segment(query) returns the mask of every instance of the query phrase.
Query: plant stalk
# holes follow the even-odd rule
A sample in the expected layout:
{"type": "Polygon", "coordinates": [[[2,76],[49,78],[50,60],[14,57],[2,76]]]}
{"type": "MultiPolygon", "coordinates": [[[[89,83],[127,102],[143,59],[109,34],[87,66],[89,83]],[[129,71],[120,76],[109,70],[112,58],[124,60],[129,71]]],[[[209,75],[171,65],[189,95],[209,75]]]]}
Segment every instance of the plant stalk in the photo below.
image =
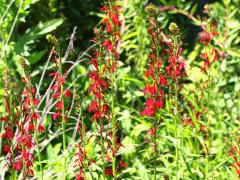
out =
{"type": "Polygon", "coordinates": [[[41,172],[40,179],[43,180],[43,177],[44,171],[42,166],[41,157],[40,149],[38,136],[37,129],[37,124],[34,120],[35,132],[35,136],[37,148],[37,151],[39,163],[40,170],[41,172]]]}
{"type": "Polygon", "coordinates": [[[102,162],[103,160],[102,165],[102,170],[103,180],[105,180],[106,176],[105,178],[105,167],[104,152],[104,140],[102,132],[104,126],[103,121],[102,117],[100,121],[101,121],[100,127],[101,125],[100,130],[100,137],[101,141],[100,139],[101,143],[101,152],[102,162]]]}
{"type": "Polygon", "coordinates": [[[113,153],[112,158],[112,168],[113,176],[114,180],[118,179],[117,178],[116,169],[116,121],[114,113],[115,102],[114,101],[115,95],[114,90],[115,74],[113,71],[112,78],[112,90],[111,94],[112,98],[112,103],[111,101],[112,105],[112,145],[113,150],[112,155],[113,153]]]}
{"type": "MultiPolygon", "coordinates": [[[[44,171],[42,166],[41,157],[39,142],[37,128],[37,123],[38,122],[34,121],[34,128],[35,126],[34,135],[36,140],[37,150],[38,159],[39,163],[40,171],[41,171],[40,180],[43,180],[43,177],[44,171]]],[[[29,84],[28,86],[31,98],[31,105],[32,113],[36,112],[35,111],[34,104],[33,100],[34,102],[34,98],[33,95],[31,91],[31,82],[29,79],[29,84]]]]}
{"type": "Polygon", "coordinates": [[[176,142],[175,144],[175,148],[176,154],[175,152],[176,164],[177,172],[176,179],[178,179],[179,162],[178,160],[179,156],[178,158],[179,154],[178,149],[178,129],[177,125],[178,117],[178,90],[177,85],[178,87],[178,81],[176,81],[175,88],[175,113],[174,111],[175,116],[174,121],[175,119],[174,123],[175,129],[175,138],[176,142]]]}
{"type": "Polygon", "coordinates": [[[154,137],[154,180],[156,180],[156,173],[157,159],[157,121],[155,117],[154,128],[155,128],[154,137]]]}
{"type": "MultiPolygon", "coordinates": [[[[14,120],[12,112],[13,100],[12,93],[12,89],[10,89],[9,105],[9,113],[11,124],[11,128],[12,134],[14,129],[13,127],[14,125],[14,120]]],[[[14,158],[15,158],[14,151],[14,147],[13,138],[11,141],[11,145],[12,161],[12,166],[11,171],[12,179],[15,180],[16,176],[15,178],[15,172],[13,168],[14,158]]],[[[10,88],[12,88],[11,86],[10,88]]]]}
{"type": "Polygon", "coordinates": [[[65,123],[66,125],[65,112],[64,104],[63,95],[63,87],[61,84],[61,93],[60,91],[61,95],[60,93],[61,102],[63,107],[62,108],[61,117],[62,115],[62,126],[63,134],[62,138],[63,144],[64,160],[63,164],[64,172],[63,179],[66,180],[67,170],[67,166],[66,153],[65,155],[66,151],[66,130],[65,123]]]}

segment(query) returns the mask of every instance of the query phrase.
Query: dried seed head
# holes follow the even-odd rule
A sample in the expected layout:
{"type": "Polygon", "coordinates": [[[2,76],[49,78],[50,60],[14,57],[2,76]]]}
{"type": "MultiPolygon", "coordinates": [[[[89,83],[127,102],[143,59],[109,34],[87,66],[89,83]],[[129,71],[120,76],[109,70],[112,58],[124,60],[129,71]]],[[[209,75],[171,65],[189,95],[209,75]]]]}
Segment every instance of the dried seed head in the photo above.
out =
{"type": "Polygon", "coordinates": [[[94,31],[94,33],[97,37],[100,36],[101,30],[102,32],[101,28],[94,28],[93,33],[94,31]]]}
{"type": "Polygon", "coordinates": [[[160,9],[156,6],[153,4],[152,3],[148,4],[145,8],[145,12],[151,15],[151,16],[155,16],[159,15],[160,11],[160,9]]]}
{"type": "Polygon", "coordinates": [[[26,76],[29,76],[31,73],[29,65],[27,64],[25,58],[21,56],[19,60],[19,62],[21,66],[22,67],[24,72],[26,76]]]}
{"type": "Polygon", "coordinates": [[[169,31],[174,34],[176,35],[180,33],[180,30],[177,24],[173,22],[169,25],[169,31]]]}
{"type": "Polygon", "coordinates": [[[47,34],[46,38],[48,41],[50,43],[55,46],[59,46],[59,40],[56,38],[57,37],[51,34],[47,34]]]}

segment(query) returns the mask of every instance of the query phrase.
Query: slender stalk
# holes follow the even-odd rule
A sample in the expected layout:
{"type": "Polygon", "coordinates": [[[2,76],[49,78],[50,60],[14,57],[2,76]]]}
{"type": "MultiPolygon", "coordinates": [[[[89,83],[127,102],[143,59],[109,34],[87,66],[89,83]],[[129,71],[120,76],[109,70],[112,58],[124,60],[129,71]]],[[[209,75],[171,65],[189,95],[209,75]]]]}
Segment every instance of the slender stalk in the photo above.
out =
{"type": "MultiPolygon", "coordinates": [[[[205,143],[206,153],[206,157],[205,162],[206,160],[205,172],[206,180],[210,179],[208,178],[209,168],[209,151],[208,153],[209,146],[208,135],[209,137],[208,130],[209,124],[209,120],[208,120],[209,118],[207,117],[207,127],[206,129],[207,133],[206,131],[207,137],[207,142],[205,143]]],[[[210,88],[208,88],[207,95],[207,108],[209,111],[209,103],[210,91],[209,93],[210,88]]],[[[207,80],[209,83],[210,77],[209,72],[207,76],[208,77],[207,80]]]]}
{"type": "MultiPolygon", "coordinates": [[[[42,166],[41,157],[39,142],[37,128],[37,123],[38,122],[34,121],[34,125],[35,129],[34,130],[34,134],[36,141],[37,149],[37,153],[39,164],[40,170],[41,172],[40,179],[43,180],[43,177],[44,171],[42,166]]],[[[34,100],[33,93],[32,95],[31,88],[32,90],[31,84],[31,80],[29,80],[28,88],[30,93],[31,99],[31,109],[33,114],[35,111],[34,100]]]]}
{"type": "MultiPolygon", "coordinates": [[[[111,102],[112,108],[111,106],[112,112],[112,143],[113,149],[112,164],[112,168],[113,176],[114,180],[118,179],[117,178],[116,165],[116,148],[117,150],[116,143],[116,136],[117,126],[114,112],[115,104],[115,72],[113,71],[111,75],[111,102]]],[[[113,65],[115,60],[113,54],[111,54],[112,65],[113,65]]],[[[112,35],[111,40],[113,43],[114,41],[114,36],[115,35],[111,34],[112,35]]],[[[109,1],[110,10],[113,10],[112,5],[109,1]]]]}
{"type": "MultiPolygon", "coordinates": [[[[27,178],[26,177],[26,166],[24,158],[22,158],[22,164],[23,170],[22,168],[23,175],[23,179],[27,178]]],[[[24,149],[24,145],[22,145],[22,149],[24,149]]]]}
{"type": "Polygon", "coordinates": [[[66,162],[66,157],[65,152],[66,154],[65,150],[66,152],[66,131],[65,122],[66,124],[65,117],[65,111],[63,97],[63,87],[61,84],[61,94],[60,94],[62,106],[63,106],[62,109],[62,114],[61,112],[62,118],[62,127],[63,133],[63,137],[62,141],[63,139],[63,144],[64,158],[64,162],[63,166],[64,168],[64,172],[63,179],[65,180],[66,178],[67,171],[66,162]]]}
{"type": "MultiPolygon", "coordinates": [[[[83,148],[84,152],[85,150],[85,144],[86,146],[84,138],[85,136],[85,126],[83,121],[83,119],[81,125],[83,126],[81,127],[82,133],[81,132],[82,136],[82,142],[84,150],[83,148]]],[[[88,178],[86,176],[86,166],[87,168],[86,163],[85,157],[83,160],[83,173],[84,179],[88,178]]]]}
{"type": "Polygon", "coordinates": [[[175,116],[174,120],[175,132],[175,138],[176,142],[175,145],[175,149],[176,153],[175,154],[176,162],[177,174],[176,179],[178,179],[179,162],[178,160],[179,156],[178,158],[179,154],[178,149],[178,129],[177,125],[178,117],[178,90],[177,85],[178,87],[178,82],[176,82],[175,87],[175,110],[174,112],[175,116]]]}
{"type": "Polygon", "coordinates": [[[11,28],[7,39],[5,44],[3,44],[3,47],[1,51],[2,51],[1,55],[0,56],[0,62],[4,56],[5,52],[5,50],[9,42],[13,32],[15,26],[19,15],[21,9],[23,4],[24,0],[21,0],[20,5],[18,9],[17,13],[14,19],[14,21],[11,28]]]}
{"type": "Polygon", "coordinates": [[[155,130],[154,135],[154,178],[152,179],[156,180],[156,173],[157,159],[157,121],[155,117],[154,126],[155,130]]]}
{"type": "Polygon", "coordinates": [[[112,78],[112,90],[111,94],[112,98],[112,103],[111,101],[112,105],[112,143],[113,149],[112,164],[112,168],[113,176],[114,180],[118,179],[117,178],[116,169],[116,121],[114,113],[115,101],[114,102],[115,97],[114,88],[115,78],[115,74],[113,71],[112,78]]]}
{"type": "MultiPolygon", "coordinates": [[[[62,127],[63,134],[62,138],[63,148],[63,157],[64,155],[63,166],[64,170],[63,179],[66,180],[67,178],[67,166],[66,151],[67,147],[66,146],[66,122],[65,113],[64,96],[64,88],[62,83],[60,86],[60,99],[62,106],[61,112],[62,124],[61,123],[62,127]]],[[[59,70],[59,71],[61,75],[63,74],[62,65],[61,51],[59,47],[59,65],[58,63],[59,67],[58,66],[59,70]]]]}
{"type": "Polygon", "coordinates": [[[2,24],[2,23],[8,12],[10,8],[14,2],[16,0],[12,0],[8,5],[2,16],[0,20],[0,28],[2,24]]]}
{"type": "MultiPolygon", "coordinates": [[[[102,166],[102,174],[103,178],[102,176],[103,180],[107,179],[106,178],[105,171],[106,166],[105,168],[104,152],[105,148],[104,147],[104,140],[102,132],[103,132],[104,124],[104,119],[100,118],[100,132],[99,130],[100,135],[100,139],[101,143],[100,142],[101,150],[102,166]]],[[[104,56],[102,54],[102,47],[100,47],[100,51],[99,51],[101,55],[100,56],[100,60],[104,60],[104,56]]],[[[101,66],[99,66],[99,71],[101,75],[102,70],[101,66]]],[[[100,109],[102,108],[101,106],[100,109]]],[[[97,128],[97,125],[96,126],[97,128]]]]}
{"type": "MultiPolygon", "coordinates": [[[[11,130],[13,134],[14,130],[13,132],[14,129],[14,120],[13,116],[12,111],[13,102],[12,89],[10,89],[9,100],[9,113],[11,124],[11,130]]],[[[14,147],[13,138],[11,141],[11,145],[12,161],[12,165],[13,165],[15,156],[14,151],[14,147]]],[[[11,170],[12,174],[12,179],[15,180],[15,172],[13,168],[13,166],[12,166],[11,170]]]]}
{"type": "Polygon", "coordinates": [[[103,160],[102,165],[102,170],[103,180],[105,180],[106,176],[105,178],[105,168],[104,153],[104,140],[102,132],[103,128],[103,120],[101,117],[100,124],[101,122],[100,127],[101,125],[100,130],[100,134],[101,148],[101,152],[102,162],[103,160]]]}
{"type": "Polygon", "coordinates": [[[43,180],[43,177],[44,171],[42,166],[41,157],[40,149],[39,142],[37,128],[37,124],[35,120],[34,122],[35,132],[34,133],[36,141],[37,148],[37,152],[39,164],[40,170],[41,171],[40,180],[43,180]]]}

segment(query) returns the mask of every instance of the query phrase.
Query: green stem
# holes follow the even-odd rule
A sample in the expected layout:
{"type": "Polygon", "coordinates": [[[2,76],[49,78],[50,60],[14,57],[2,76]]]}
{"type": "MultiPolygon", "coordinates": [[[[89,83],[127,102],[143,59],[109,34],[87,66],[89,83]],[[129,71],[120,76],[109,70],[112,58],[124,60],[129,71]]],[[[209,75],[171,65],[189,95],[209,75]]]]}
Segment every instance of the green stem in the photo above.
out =
{"type": "Polygon", "coordinates": [[[155,117],[154,128],[155,128],[154,137],[154,180],[156,180],[156,173],[157,159],[157,121],[155,117]]]}
{"type": "Polygon", "coordinates": [[[62,106],[63,106],[62,109],[62,114],[61,112],[62,118],[62,123],[63,137],[62,136],[63,140],[62,138],[63,143],[64,159],[63,168],[64,166],[64,173],[63,178],[64,180],[66,179],[67,171],[67,162],[65,152],[66,154],[66,131],[65,122],[66,124],[65,119],[65,111],[63,97],[63,87],[61,84],[61,94],[60,94],[62,106]]]}
{"type": "MultiPolygon", "coordinates": [[[[102,118],[100,120],[100,139],[101,143],[100,141],[101,150],[102,166],[102,174],[103,178],[102,176],[103,180],[107,179],[106,178],[105,173],[105,165],[104,152],[105,148],[104,150],[104,141],[103,134],[102,134],[104,126],[104,122],[102,118]]],[[[99,52],[101,56],[100,57],[100,61],[105,59],[104,58],[104,57],[102,53],[102,48],[100,45],[100,50],[99,52]]],[[[102,69],[100,65],[99,67],[99,74],[103,73],[102,72],[102,69]]],[[[100,108],[101,110],[101,107],[100,108]]],[[[96,126],[97,128],[97,125],[96,126]]]]}
{"type": "MultiPolygon", "coordinates": [[[[115,84],[115,72],[110,72],[112,73],[111,76],[111,98],[112,120],[112,147],[113,151],[112,162],[112,168],[113,176],[114,180],[118,179],[117,178],[116,165],[116,151],[117,147],[116,140],[116,136],[117,126],[114,112],[115,106],[115,88],[114,90],[115,84]]],[[[113,65],[115,60],[113,54],[111,54],[112,65],[113,65]]],[[[110,2],[110,9],[112,9],[112,5],[110,2]]],[[[114,42],[114,39],[112,35],[112,42],[114,42]]]]}
{"type": "Polygon", "coordinates": [[[39,165],[41,173],[40,179],[43,180],[43,177],[44,171],[42,166],[41,157],[40,149],[38,136],[37,129],[37,125],[36,121],[34,121],[35,131],[35,136],[37,148],[37,152],[38,156],[39,165]]]}
{"type": "Polygon", "coordinates": [[[111,94],[112,98],[112,143],[113,149],[112,164],[112,168],[113,176],[114,180],[117,179],[116,168],[116,122],[114,112],[115,103],[114,100],[115,96],[114,91],[115,73],[113,73],[112,76],[112,90],[111,94]]]}
{"type": "Polygon", "coordinates": [[[105,167],[104,152],[104,140],[102,132],[104,124],[103,126],[103,121],[102,117],[100,121],[101,121],[100,127],[101,125],[100,130],[100,137],[101,141],[100,139],[101,143],[101,150],[102,164],[102,170],[103,180],[105,180],[106,176],[105,178],[105,167]]]}
{"type": "MultiPolygon", "coordinates": [[[[85,133],[85,129],[84,125],[85,127],[83,120],[82,121],[82,135],[83,139],[82,140],[84,150],[85,152],[85,139],[84,141],[85,133]]],[[[87,168],[86,163],[85,157],[83,160],[83,170],[84,180],[87,178],[86,175],[86,166],[87,168]]]]}
{"type": "Polygon", "coordinates": [[[174,111],[175,115],[174,121],[175,133],[175,141],[176,139],[175,147],[176,155],[175,153],[176,159],[176,164],[177,172],[176,179],[178,179],[179,162],[178,160],[179,156],[178,158],[179,154],[178,149],[178,129],[177,125],[178,117],[178,90],[177,85],[178,87],[178,82],[176,82],[175,87],[175,113],[174,111]]]}
{"type": "MultiPolygon", "coordinates": [[[[206,151],[206,163],[205,172],[206,180],[208,180],[209,164],[209,155],[208,151],[209,147],[209,142],[208,137],[209,139],[208,135],[209,137],[208,130],[209,124],[209,120],[208,120],[209,118],[207,117],[207,126],[206,130],[207,138],[205,145],[206,151]]],[[[207,110],[209,110],[209,92],[210,88],[208,88],[207,95],[207,110]]],[[[208,73],[207,83],[209,83],[210,77],[210,76],[208,73]]]]}
{"type": "MultiPolygon", "coordinates": [[[[37,153],[39,164],[40,170],[41,172],[40,179],[43,180],[43,176],[44,172],[42,171],[44,171],[42,166],[41,157],[39,142],[37,128],[37,123],[38,122],[34,121],[34,128],[35,126],[34,134],[36,141],[37,149],[37,153]]],[[[32,113],[35,113],[34,98],[32,93],[30,93],[31,98],[30,100],[32,113]]],[[[28,86],[29,92],[31,92],[32,86],[31,81],[29,78],[28,86]]]]}
{"type": "MultiPolygon", "coordinates": [[[[14,130],[13,132],[14,129],[13,127],[14,125],[14,120],[12,112],[13,100],[12,94],[12,90],[10,89],[9,105],[9,112],[11,124],[11,130],[13,134],[14,130]]],[[[11,141],[11,145],[12,161],[12,165],[13,165],[15,156],[14,153],[14,144],[12,139],[11,141]]],[[[15,180],[16,176],[15,178],[15,172],[13,168],[13,166],[12,166],[11,170],[12,174],[12,179],[15,180]]]]}
{"type": "MultiPolygon", "coordinates": [[[[27,178],[26,177],[26,169],[25,162],[24,158],[22,158],[22,162],[23,170],[22,169],[23,175],[23,179],[27,178]]],[[[24,145],[22,145],[22,149],[24,149],[24,145]]]]}

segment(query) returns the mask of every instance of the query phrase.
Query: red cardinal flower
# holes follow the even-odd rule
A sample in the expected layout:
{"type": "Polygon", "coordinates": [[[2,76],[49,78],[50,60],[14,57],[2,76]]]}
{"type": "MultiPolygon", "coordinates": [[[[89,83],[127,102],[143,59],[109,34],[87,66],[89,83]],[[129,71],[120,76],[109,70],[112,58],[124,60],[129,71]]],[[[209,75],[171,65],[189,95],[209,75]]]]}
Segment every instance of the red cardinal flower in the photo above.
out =
{"type": "Polygon", "coordinates": [[[66,89],[65,93],[65,97],[71,97],[72,95],[72,94],[69,89],[66,89]]]}
{"type": "Polygon", "coordinates": [[[106,49],[108,51],[112,51],[113,47],[113,45],[111,41],[109,40],[105,40],[103,43],[103,45],[106,49]]]}
{"type": "Polygon", "coordinates": [[[11,151],[10,147],[11,149],[10,145],[4,145],[3,151],[6,153],[9,153],[11,151]]]}
{"type": "Polygon", "coordinates": [[[61,110],[63,107],[63,103],[60,101],[58,101],[55,106],[57,108],[55,109],[61,110]]]}
{"type": "Polygon", "coordinates": [[[13,169],[19,171],[22,169],[22,161],[19,160],[13,163],[13,169]]]}

